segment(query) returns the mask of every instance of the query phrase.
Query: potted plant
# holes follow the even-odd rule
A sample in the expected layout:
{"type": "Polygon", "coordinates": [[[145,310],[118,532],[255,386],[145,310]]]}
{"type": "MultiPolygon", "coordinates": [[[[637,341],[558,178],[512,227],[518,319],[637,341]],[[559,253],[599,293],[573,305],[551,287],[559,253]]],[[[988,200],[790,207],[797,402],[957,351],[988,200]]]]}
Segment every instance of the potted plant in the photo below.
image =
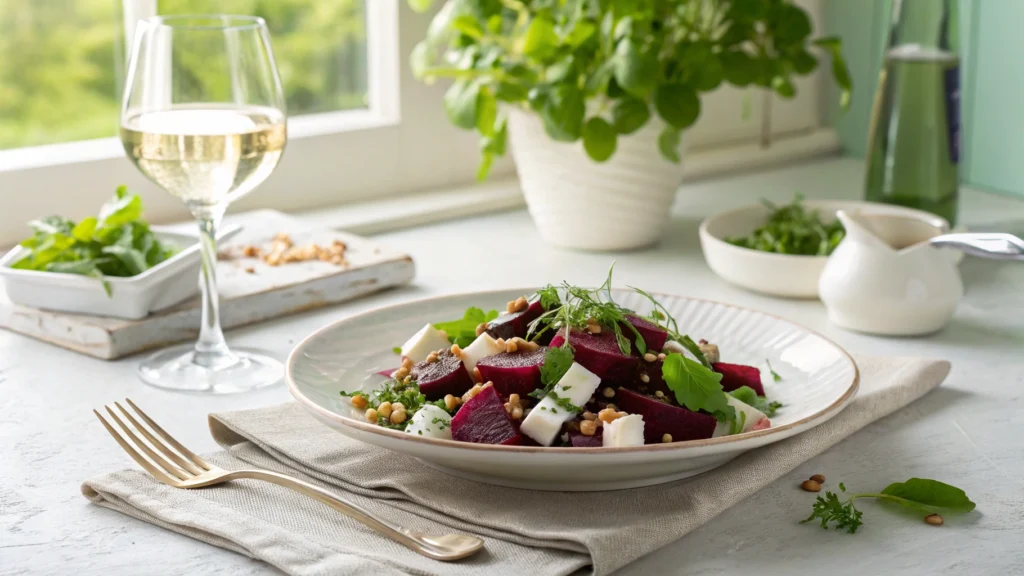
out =
{"type": "MultiPolygon", "coordinates": [[[[662,236],[681,175],[681,135],[701,114],[700,96],[725,82],[737,86],[759,85],[787,99],[796,95],[792,77],[811,73],[819,61],[809,49],[816,46],[831,55],[833,75],[848,103],[850,80],[837,37],[811,40],[812,26],[806,11],[786,0],[447,0],[431,23],[426,37],[413,51],[410,64],[417,78],[429,82],[443,76],[455,79],[443,98],[446,112],[453,125],[480,132],[481,163],[478,176],[484,179],[495,157],[503,155],[510,142],[528,208],[542,236],[554,245],[593,250],[628,249],[652,244],[662,236]]],[[[408,0],[414,9],[427,10],[433,0],[408,0]]]]}

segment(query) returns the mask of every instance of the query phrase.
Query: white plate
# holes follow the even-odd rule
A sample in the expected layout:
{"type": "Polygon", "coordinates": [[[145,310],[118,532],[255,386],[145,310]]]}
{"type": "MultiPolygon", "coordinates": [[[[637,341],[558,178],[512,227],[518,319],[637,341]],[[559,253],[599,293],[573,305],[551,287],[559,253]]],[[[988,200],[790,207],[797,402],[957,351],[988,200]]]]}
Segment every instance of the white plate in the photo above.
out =
{"type": "MultiPolygon", "coordinates": [[[[819,278],[827,260],[826,256],[807,256],[770,253],[736,246],[725,242],[726,238],[748,235],[767,220],[770,210],[761,203],[709,216],[701,225],[699,233],[706,262],[715,273],[729,282],[746,289],[771,295],[795,298],[817,298],[819,278]]],[[[803,204],[809,209],[817,210],[826,222],[834,220],[836,211],[841,210],[910,216],[923,219],[948,231],[950,226],[946,220],[925,211],[885,204],[854,201],[808,201],[803,204]]]]}
{"type": "MultiPolygon", "coordinates": [[[[170,258],[133,277],[105,277],[111,288],[109,296],[99,279],[80,275],[16,269],[9,267],[29,252],[18,245],[0,258],[0,276],[4,280],[7,296],[15,304],[48,310],[132,319],[143,318],[151,312],[176,304],[198,293],[199,289],[198,279],[201,266],[197,234],[184,234],[172,228],[153,226],[152,230],[159,240],[180,250],[170,258]]],[[[224,229],[217,237],[218,242],[229,238],[241,230],[241,226],[231,226],[224,229]]]]}
{"type": "MultiPolygon", "coordinates": [[[[454,475],[493,484],[543,490],[591,491],[641,487],[684,478],[712,469],[753,448],[776,442],[807,430],[835,416],[853,398],[858,386],[858,370],[852,358],[839,346],[806,328],[767,314],[720,303],[660,294],[658,298],[688,334],[719,344],[723,361],[762,366],[767,358],[782,378],[781,382],[765,381],[767,397],[785,404],[772,420],[772,428],[729,437],[628,448],[555,448],[486,445],[425,438],[373,425],[352,415],[351,406],[338,392],[358,390],[369,373],[396,367],[398,360],[392,349],[425,324],[462,317],[467,307],[500,308],[508,301],[533,291],[521,289],[445,296],[377,309],[336,322],[307,337],[292,352],[285,367],[289,390],[316,418],[350,437],[417,458],[429,466],[454,475]]],[[[645,314],[650,310],[649,302],[631,291],[615,290],[617,303],[645,314]]]]}

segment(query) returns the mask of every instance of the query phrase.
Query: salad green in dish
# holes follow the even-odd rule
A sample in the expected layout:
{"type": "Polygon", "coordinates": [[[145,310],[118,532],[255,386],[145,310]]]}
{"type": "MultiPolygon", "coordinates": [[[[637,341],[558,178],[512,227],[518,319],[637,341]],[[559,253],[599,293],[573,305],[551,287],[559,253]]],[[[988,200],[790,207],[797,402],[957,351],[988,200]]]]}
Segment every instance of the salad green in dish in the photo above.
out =
{"type": "Polygon", "coordinates": [[[351,415],[377,425],[427,437],[485,444],[579,447],[623,447],[696,440],[767,429],[781,404],[766,399],[759,367],[722,362],[717,345],[688,336],[655,297],[639,289],[632,289],[652,303],[648,315],[625,308],[613,301],[610,271],[607,280],[595,290],[566,284],[551,285],[507,303],[503,311],[469,308],[463,318],[424,326],[401,347],[402,366],[380,372],[378,381],[358,392],[341,392],[351,405],[351,415]]]}
{"type": "MultiPolygon", "coordinates": [[[[28,222],[35,234],[19,244],[30,252],[10,266],[16,269],[85,275],[101,279],[105,277],[130,277],[141,273],[171,257],[178,250],[161,242],[142,218],[142,202],[140,197],[127,191],[124,185],[117,189],[114,197],[102,207],[97,217],[88,217],[77,223],[65,217],[53,216],[28,222]]],[[[109,286],[104,282],[104,287],[109,292],[109,286]]]]}
{"type": "Polygon", "coordinates": [[[727,242],[737,246],[761,251],[794,255],[825,256],[830,255],[845,236],[845,230],[841,222],[835,220],[827,223],[823,221],[817,211],[807,209],[803,204],[803,197],[798,194],[792,203],[782,206],[777,206],[765,200],[761,201],[772,211],[767,222],[747,236],[727,238],[727,242]]]}

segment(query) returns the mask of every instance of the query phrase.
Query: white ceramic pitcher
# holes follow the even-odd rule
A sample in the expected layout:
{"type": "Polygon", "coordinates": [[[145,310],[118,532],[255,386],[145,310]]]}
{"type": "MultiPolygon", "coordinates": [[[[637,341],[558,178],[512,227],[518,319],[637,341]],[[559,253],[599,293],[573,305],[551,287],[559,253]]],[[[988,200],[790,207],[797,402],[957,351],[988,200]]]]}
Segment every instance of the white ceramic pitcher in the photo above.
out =
{"type": "Polygon", "coordinates": [[[949,322],[963,293],[963,285],[956,263],[957,252],[937,249],[928,242],[946,231],[937,223],[911,217],[847,212],[840,210],[836,215],[846,228],[846,236],[830,257],[819,279],[819,293],[832,322],[847,329],[882,335],[905,336],[926,334],[940,330],[949,322]]]}

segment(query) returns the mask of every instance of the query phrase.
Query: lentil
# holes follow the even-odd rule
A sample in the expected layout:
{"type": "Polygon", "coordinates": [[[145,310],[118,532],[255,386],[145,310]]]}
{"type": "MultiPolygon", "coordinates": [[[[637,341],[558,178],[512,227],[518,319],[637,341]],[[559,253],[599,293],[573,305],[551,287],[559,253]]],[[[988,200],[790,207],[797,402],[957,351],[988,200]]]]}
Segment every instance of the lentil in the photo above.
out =
{"type": "Polygon", "coordinates": [[[620,413],[610,408],[602,409],[598,414],[598,419],[606,423],[610,423],[619,418],[620,417],[620,413]]]}
{"type": "Polygon", "coordinates": [[[824,484],[826,480],[825,476],[824,476],[820,474],[815,474],[810,477],[810,480],[812,480],[820,484],[824,484]]]}
{"type": "Polygon", "coordinates": [[[926,523],[936,526],[940,526],[944,524],[944,519],[938,514],[931,514],[925,517],[926,523]]]}
{"type": "Polygon", "coordinates": [[[650,352],[649,352],[644,355],[644,360],[647,362],[654,362],[657,360],[657,356],[654,354],[650,352]]]}
{"type": "Polygon", "coordinates": [[[665,396],[664,392],[660,390],[659,390],[655,392],[655,396],[659,398],[664,398],[665,396]]]}
{"type": "Polygon", "coordinates": [[[640,376],[640,380],[645,383],[649,383],[650,381],[650,377],[646,374],[641,374],[640,376]]]}
{"type": "Polygon", "coordinates": [[[597,419],[597,415],[589,411],[585,411],[582,415],[582,419],[589,421],[593,421],[597,419]]]}
{"type": "Polygon", "coordinates": [[[657,359],[663,361],[667,358],[666,354],[664,353],[660,353],[657,355],[657,359]]]}
{"type": "Polygon", "coordinates": [[[605,387],[602,392],[602,395],[606,398],[613,398],[615,395],[615,391],[613,388],[609,387],[605,387]]]}
{"type": "Polygon", "coordinates": [[[672,434],[664,433],[661,439],[663,443],[671,443],[673,440],[672,434]]]}

